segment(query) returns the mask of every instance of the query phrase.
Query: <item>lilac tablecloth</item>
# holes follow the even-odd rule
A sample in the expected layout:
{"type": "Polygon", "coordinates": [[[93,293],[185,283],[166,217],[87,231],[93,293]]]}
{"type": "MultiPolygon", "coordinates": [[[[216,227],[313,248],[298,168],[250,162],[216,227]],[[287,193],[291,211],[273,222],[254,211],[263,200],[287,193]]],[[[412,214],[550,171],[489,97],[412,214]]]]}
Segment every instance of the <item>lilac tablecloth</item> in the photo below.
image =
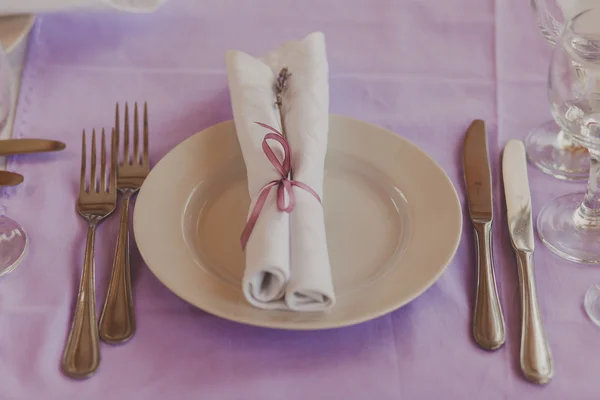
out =
{"type": "MultiPolygon", "coordinates": [[[[40,16],[32,35],[16,122],[16,136],[64,139],[69,148],[59,155],[15,158],[12,166],[25,175],[27,181],[5,201],[9,214],[23,223],[32,238],[29,254],[20,269],[0,281],[0,399],[290,399],[596,399],[600,398],[600,330],[587,320],[582,307],[583,293],[590,284],[600,280],[600,270],[559,260],[540,244],[535,257],[541,309],[555,361],[555,379],[543,389],[523,381],[518,366],[520,319],[516,269],[507,234],[500,171],[501,148],[509,138],[523,138],[528,129],[549,118],[545,79],[550,48],[540,36],[526,0],[337,0],[219,1],[173,0],[153,15],[102,14],[68,14],[40,16]],[[214,123],[231,118],[223,56],[226,50],[237,47],[259,55],[285,40],[300,37],[316,29],[326,33],[331,70],[331,110],[388,127],[418,144],[446,170],[464,201],[460,160],[463,133],[474,117],[487,120],[494,172],[496,215],[494,247],[500,294],[508,326],[507,345],[493,354],[477,349],[470,336],[471,311],[474,294],[474,252],[469,221],[465,219],[464,237],[456,257],[438,283],[412,303],[385,317],[350,328],[317,332],[287,332],[248,327],[213,317],[183,302],[163,286],[144,265],[137,250],[133,249],[134,287],[139,330],[133,340],[124,346],[101,345],[102,364],[94,378],[78,383],[62,376],[58,366],[68,329],[82,263],[85,225],[73,210],[78,182],[81,128],[111,127],[115,101],[148,101],[150,106],[153,163],[185,138],[214,123]]],[[[98,307],[103,303],[112,262],[118,218],[112,218],[100,228],[97,246],[98,307]]],[[[530,167],[534,212],[556,195],[583,189],[583,185],[560,183],[530,167]]]]}

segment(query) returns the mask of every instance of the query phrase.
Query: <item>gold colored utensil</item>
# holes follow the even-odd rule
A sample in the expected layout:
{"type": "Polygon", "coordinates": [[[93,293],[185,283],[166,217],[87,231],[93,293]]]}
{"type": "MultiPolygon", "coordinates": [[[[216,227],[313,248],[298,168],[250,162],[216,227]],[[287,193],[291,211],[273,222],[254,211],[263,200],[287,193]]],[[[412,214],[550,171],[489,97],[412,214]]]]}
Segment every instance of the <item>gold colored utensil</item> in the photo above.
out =
{"type": "Polygon", "coordinates": [[[63,143],[58,141],[41,139],[7,139],[5,140],[0,140],[0,156],[6,156],[22,154],[59,151],[65,149],[66,145],[63,143]]]}
{"type": "Polygon", "coordinates": [[[11,172],[7,171],[0,171],[0,186],[14,186],[18,185],[23,182],[24,178],[21,174],[11,172]]]}

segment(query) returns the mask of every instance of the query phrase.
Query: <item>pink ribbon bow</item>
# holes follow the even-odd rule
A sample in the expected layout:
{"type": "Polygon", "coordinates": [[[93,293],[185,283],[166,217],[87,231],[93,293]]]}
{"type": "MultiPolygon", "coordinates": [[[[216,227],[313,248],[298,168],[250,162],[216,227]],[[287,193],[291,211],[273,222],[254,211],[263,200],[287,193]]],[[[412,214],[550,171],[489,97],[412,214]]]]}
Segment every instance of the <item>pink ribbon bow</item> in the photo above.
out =
{"type": "Polygon", "coordinates": [[[279,211],[284,212],[291,213],[295,206],[295,197],[292,188],[296,186],[310,193],[321,203],[321,200],[318,194],[309,186],[301,182],[289,179],[291,168],[291,153],[289,143],[281,133],[276,129],[264,123],[256,122],[259,125],[271,131],[271,132],[265,135],[262,144],[262,148],[266,156],[271,163],[281,175],[280,179],[271,181],[261,188],[258,198],[252,210],[241,236],[241,243],[242,249],[245,249],[247,243],[267,199],[271,188],[277,186],[277,206],[279,211]],[[268,143],[269,140],[274,140],[282,145],[284,152],[283,163],[279,160],[268,143]],[[285,195],[286,191],[288,195],[288,202],[286,206],[285,195]]]}

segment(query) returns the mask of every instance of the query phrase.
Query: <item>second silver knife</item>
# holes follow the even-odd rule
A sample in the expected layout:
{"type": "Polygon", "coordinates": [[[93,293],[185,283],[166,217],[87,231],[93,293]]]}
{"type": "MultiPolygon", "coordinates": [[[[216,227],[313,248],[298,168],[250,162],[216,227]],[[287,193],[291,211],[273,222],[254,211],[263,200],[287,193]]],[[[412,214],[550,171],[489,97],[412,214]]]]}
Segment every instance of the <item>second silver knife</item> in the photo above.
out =
{"type": "Polygon", "coordinates": [[[507,209],[507,216],[511,241],[517,258],[522,314],[520,361],[521,368],[526,378],[534,383],[541,384],[547,383],[553,375],[553,362],[550,349],[544,331],[537,299],[533,262],[534,238],[531,201],[527,171],[527,165],[525,148],[522,142],[517,140],[511,140],[506,145],[503,156],[503,178],[507,209]]]}

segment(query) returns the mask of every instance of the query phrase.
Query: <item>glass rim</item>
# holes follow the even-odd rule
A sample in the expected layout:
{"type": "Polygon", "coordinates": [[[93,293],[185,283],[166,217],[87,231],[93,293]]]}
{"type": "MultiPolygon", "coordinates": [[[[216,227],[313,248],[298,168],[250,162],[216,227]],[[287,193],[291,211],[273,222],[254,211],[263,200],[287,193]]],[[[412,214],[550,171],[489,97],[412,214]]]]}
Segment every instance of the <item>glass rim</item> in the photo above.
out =
{"type": "Polygon", "coordinates": [[[576,36],[588,38],[596,38],[600,40],[600,5],[597,7],[589,8],[582,11],[578,13],[571,18],[567,20],[564,26],[563,32],[563,36],[567,35],[568,36],[576,36]],[[592,13],[597,13],[598,15],[597,21],[594,25],[593,21],[588,21],[592,24],[585,24],[581,20],[592,13]],[[594,30],[590,32],[581,31],[582,26],[578,25],[583,23],[586,28],[593,26],[594,30]],[[566,34],[571,33],[571,35],[566,34]]]}

